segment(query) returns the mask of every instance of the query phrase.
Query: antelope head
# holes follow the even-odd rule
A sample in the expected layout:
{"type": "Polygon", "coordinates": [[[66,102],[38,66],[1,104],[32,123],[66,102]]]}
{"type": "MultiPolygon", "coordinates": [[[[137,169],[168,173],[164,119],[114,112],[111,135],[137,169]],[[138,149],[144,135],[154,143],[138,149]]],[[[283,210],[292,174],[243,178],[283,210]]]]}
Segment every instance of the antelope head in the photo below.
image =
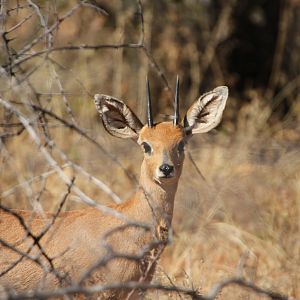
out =
{"type": "Polygon", "coordinates": [[[174,102],[175,112],[172,122],[163,122],[155,124],[152,116],[151,99],[149,83],[147,79],[147,123],[143,126],[141,122],[129,107],[120,100],[106,95],[95,95],[95,104],[100,114],[105,128],[111,135],[122,138],[130,138],[136,141],[141,147],[144,153],[144,158],[141,170],[142,176],[159,185],[165,185],[177,183],[181,173],[184,159],[184,148],[189,138],[195,134],[207,132],[215,127],[220,123],[222,115],[228,95],[228,88],[225,86],[221,86],[203,95],[192,104],[182,120],[180,120],[179,109],[179,81],[177,76],[175,100],[174,102]]]}

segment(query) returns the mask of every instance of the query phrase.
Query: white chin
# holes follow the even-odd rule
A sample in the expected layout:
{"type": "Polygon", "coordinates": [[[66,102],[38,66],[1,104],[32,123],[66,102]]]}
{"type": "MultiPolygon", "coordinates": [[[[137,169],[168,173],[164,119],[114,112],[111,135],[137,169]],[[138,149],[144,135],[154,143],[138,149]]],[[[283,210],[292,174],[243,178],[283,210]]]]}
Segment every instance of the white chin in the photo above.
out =
{"type": "Polygon", "coordinates": [[[160,174],[157,176],[155,177],[158,178],[159,180],[170,179],[175,177],[175,176],[174,172],[172,172],[172,173],[168,175],[160,174]]]}
{"type": "Polygon", "coordinates": [[[157,172],[154,179],[155,181],[161,184],[163,181],[167,181],[175,177],[175,172],[173,172],[170,174],[166,176],[167,175],[165,175],[161,172],[157,172]]]}

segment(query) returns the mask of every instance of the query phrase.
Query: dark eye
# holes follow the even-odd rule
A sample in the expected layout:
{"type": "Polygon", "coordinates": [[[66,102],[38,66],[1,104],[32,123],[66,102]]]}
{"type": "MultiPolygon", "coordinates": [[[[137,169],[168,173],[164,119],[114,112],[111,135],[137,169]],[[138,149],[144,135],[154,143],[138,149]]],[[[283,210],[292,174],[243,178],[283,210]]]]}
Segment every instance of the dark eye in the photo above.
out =
{"type": "Polygon", "coordinates": [[[186,142],[182,141],[178,144],[177,149],[179,153],[180,154],[184,152],[185,143],[186,142]]]}
{"type": "Polygon", "coordinates": [[[151,154],[152,150],[151,146],[147,143],[145,142],[144,142],[141,144],[143,148],[145,153],[150,154],[151,154]]]}

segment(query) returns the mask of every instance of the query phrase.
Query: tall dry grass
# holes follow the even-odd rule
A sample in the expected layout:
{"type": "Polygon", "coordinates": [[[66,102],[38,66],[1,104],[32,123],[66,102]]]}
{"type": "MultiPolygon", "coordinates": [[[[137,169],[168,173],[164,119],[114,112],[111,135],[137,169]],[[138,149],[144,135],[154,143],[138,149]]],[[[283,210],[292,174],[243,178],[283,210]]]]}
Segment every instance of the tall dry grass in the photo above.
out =
{"type": "MultiPolygon", "coordinates": [[[[263,287],[272,289],[295,298],[300,298],[300,155],[299,150],[300,128],[288,118],[270,123],[273,115],[272,104],[264,102],[262,90],[257,89],[249,90],[248,104],[239,105],[242,99],[233,91],[221,126],[213,133],[195,137],[187,148],[186,160],[176,200],[174,222],[174,239],[163,254],[155,277],[156,281],[198,288],[205,293],[219,280],[235,275],[241,275],[263,287]]],[[[148,59],[138,49],[110,49],[97,52],[89,51],[52,53],[51,57],[56,63],[37,58],[24,64],[25,73],[19,72],[18,79],[25,78],[35,67],[39,66],[28,78],[38,93],[40,105],[70,121],[62,95],[57,95],[62,85],[77,124],[100,143],[104,149],[116,156],[123,166],[138,177],[142,154],[134,142],[112,139],[103,129],[95,110],[91,95],[98,92],[123,98],[143,119],[144,111],[145,75],[150,72],[152,79],[156,119],[161,120],[172,111],[171,98],[156,70],[150,67],[148,59]]],[[[56,173],[52,171],[36,146],[25,132],[5,140],[1,145],[0,188],[2,204],[10,207],[54,211],[67,188],[56,173]]],[[[152,52],[168,79],[173,82],[177,72],[182,75],[182,113],[199,94],[199,86],[202,76],[197,43],[193,38],[191,28],[178,17],[175,4],[170,4],[168,21],[175,19],[177,23],[183,22],[180,28],[191,41],[180,46],[174,37],[177,29],[169,25],[164,28],[156,41],[155,5],[147,2],[144,8],[145,40],[153,46],[152,52]],[[177,68],[185,62],[190,66],[188,73],[177,68]],[[190,82],[186,83],[184,75],[188,76],[190,82]]],[[[135,16],[136,6],[129,3],[114,3],[106,2],[111,14],[109,18],[88,9],[81,10],[72,17],[63,22],[56,33],[55,45],[83,43],[118,43],[139,38],[139,26],[135,16]]],[[[125,175],[123,170],[106,155],[83,137],[48,116],[47,132],[58,148],[48,149],[59,164],[64,165],[57,149],[64,151],[68,158],[110,186],[113,191],[123,199],[129,198],[135,192],[136,184],[125,175]]],[[[1,96],[14,102],[36,102],[27,80],[17,84],[16,79],[1,77],[1,96]]],[[[111,199],[86,177],[66,166],[64,170],[86,194],[100,203],[111,204],[111,199]]],[[[34,34],[38,19],[35,15],[16,32],[17,40],[12,42],[15,48],[19,47],[34,34]]],[[[222,292],[219,299],[264,299],[238,287],[231,287],[222,292]]],[[[229,84],[219,68],[218,58],[212,61],[213,82],[205,85],[229,84]]],[[[23,105],[18,107],[31,119],[43,142],[43,124],[37,121],[37,113],[23,105]]],[[[84,206],[75,195],[71,194],[64,209],[75,209],[84,206]]],[[[7,19],[7,27],[13,26],[26,16],[26,9],[7,19]]],[[[168,295],[152,292],[147,295],[148,299],[182,298],[176,294],[168,295]]],[[[203,29],[203,38],[209,40],[209,23],[204,17],[198,27],[203,29]]],[[[1,123],[17,122],[15,118],[1,108],[1,123]]],[[[61,14],[69,9],[75,2],[57,3],[57,9],[61,14]]],[[[299,121],[299,103],[295,101],[291,116],[299,121]]],[[[50,12],[55,7],[48,3],[46,7],[50,12]]],[[[2,133],[7,133],[7,129],[2,129],[2,133]]]]}
{"type": "MultiPolygon", "coordinates": [[[[169,284],[168,276],[176,284],[199,288],[205,293],[218,281],[234,275],[241,275],[265,288],[269,288],[296,298],[300,296],[299,284],[300,246],[299,230],[300,222],[300,155],[292,136],[289,141],[281,136],[273,137],[246,136],[241,132],[237,132],[235,138],[220,131],[213,134],[195,138],[187,148],[196,164],[205,178],[201,177],[194,165],[187,155],[182,177],[176,199],[174,225],[175,236],[172,244],[168,246],[162,256],[155,279],[169,284]]],[[[5,191],[24,181],[37,178],[26,186],[16,189],[14,193],[2,199],[2,203],[11,207],[31,209],[40,205],[46,210],[54,211],[67,188],[55,173],[42,180],[36,177],[50,169],[25,133],[9,143],[3,156],[3,164],[1,170],[1,191],[5,191]]],[[[66,129],[54,129],[52,135],[58,145],[67,153],[70,158],[94,176],[104,181],[123,199],[130,197],[135,191],[136,185],[124,175],[123,171],[92,146],[85,142],[82,138],[66,129]]],[[[94,117],[94,122],[87,127],[103,146],[117,156],[125,167],[138,176],[142,157],[140,148],[130,141],[116,140],[107,136],[94,117]]],[[[77,173],[75,183],[93,199],[100,203],[108,204],[112,203],[105,193],[77,173]]],[[[239,288],[229,288],[224,290],[220,299],[261,299],[239,288]]],[[[70,195],[65,210],[84,207],[74,195],[70,195]]],[[[69,176],[73,171],[66,167],[66,172],[69,176]]],[[[77,116],[78,121],[85,118],[77,116]]],[[[257,121],[253,118],[249,123],[257,121]]]]}

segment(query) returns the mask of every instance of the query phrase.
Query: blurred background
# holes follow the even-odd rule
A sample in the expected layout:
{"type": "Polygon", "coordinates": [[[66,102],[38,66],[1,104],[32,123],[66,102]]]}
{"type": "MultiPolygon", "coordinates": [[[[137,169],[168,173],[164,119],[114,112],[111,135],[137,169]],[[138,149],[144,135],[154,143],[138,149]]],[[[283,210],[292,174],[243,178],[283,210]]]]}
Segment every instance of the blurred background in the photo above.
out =
{"type": "MultiPolygon", "coordinates": [[[[168,120],[173,113],[173,100],[176,75],[180,76],[181,116],[200,95],[220,85],[228,85],[230,94],[221,125],[211,133],[195,136],[187,148],[185,165],[176,199],[174,222],[174,240],[162,256],[155,280],[198,288],[205,293],[219,280],[232,276],[241,275],[265,288],[270,288],[295,298],[300,296],[300,124],[300,0],[238,0],[119,1],[115,0],[63,1],[1,0],[0,17],[0,97],[26,118],[36,135],[33,140],[16,113],[0,105],[0,201],[4,206],[40,211],[55,210],[68,188],[41,151],[42,146],[69,178],[75,178],[75,184],[98,203],[113,204],[111,193],[103,188],[103,184],[123,201],[133,195],[137,185],[142,154],[134,142],[111,138],[104,130],[92,100],[95,93],[107,94],[121,99],[133,109],[141,120],[145,121],[145,77],[150,77],[153,106],[156,121],[168,120]]],[[[221,292],[220,299],[265,299],[233,286],[221,292]]],[[[71,194],[65,206],[66,211],[85,206],[75,194],[71,194]]],[[[165,295],[152,292],[147,296],[150,300],[155,297],[181,299],[177,294],[165,295]]]]}

